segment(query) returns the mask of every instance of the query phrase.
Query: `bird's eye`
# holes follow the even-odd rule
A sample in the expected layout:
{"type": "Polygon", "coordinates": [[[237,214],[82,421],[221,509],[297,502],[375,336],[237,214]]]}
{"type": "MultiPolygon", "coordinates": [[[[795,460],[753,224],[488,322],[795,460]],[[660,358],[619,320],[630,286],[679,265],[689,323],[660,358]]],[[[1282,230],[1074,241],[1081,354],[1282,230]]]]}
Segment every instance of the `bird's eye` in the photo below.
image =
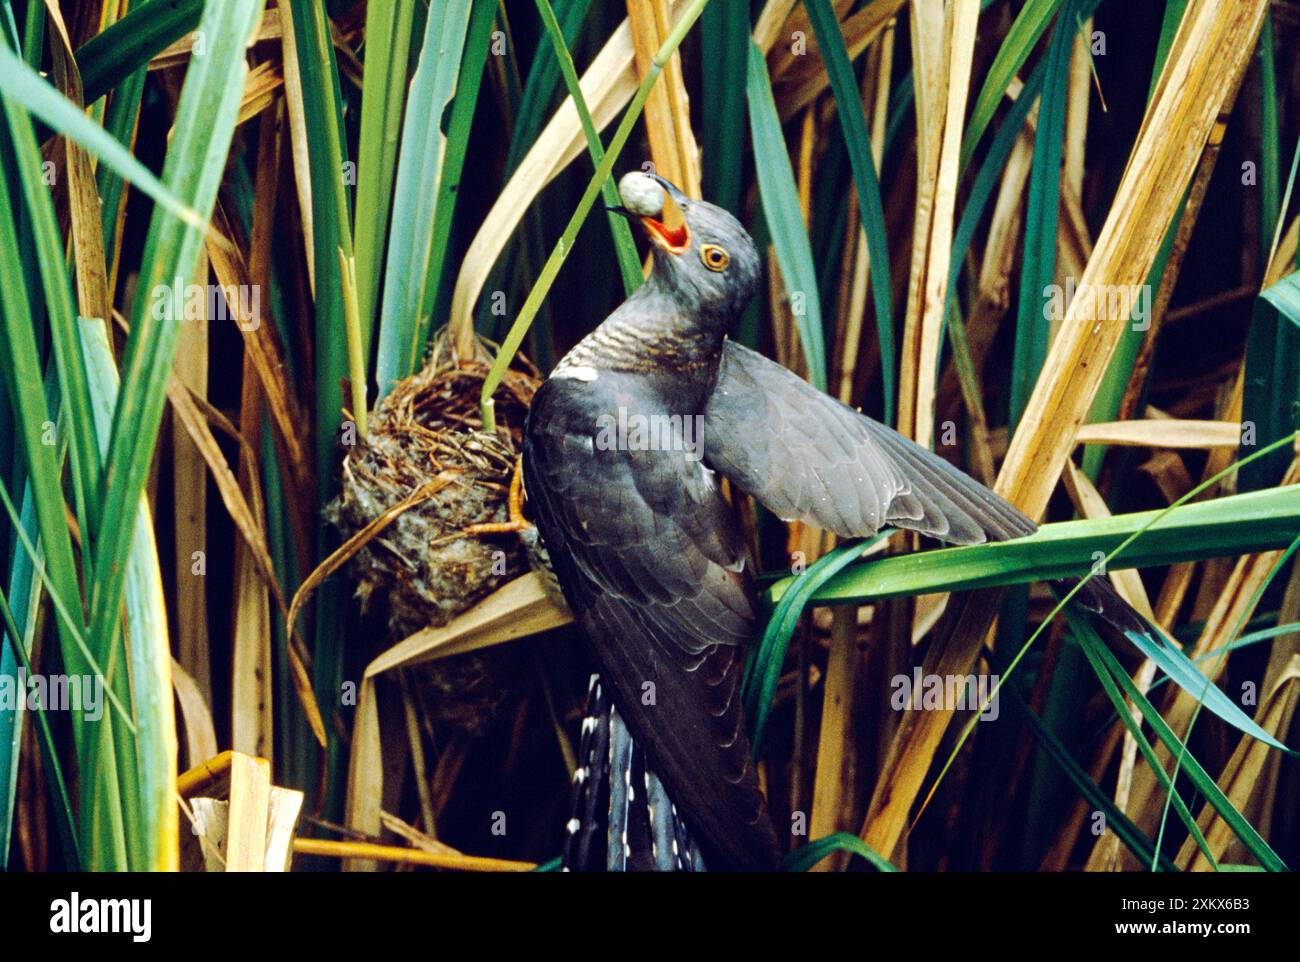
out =
{"type": "Polygon", "coordinates": [[[729,255],[726,250],[715,244],[704,244],[699,251],[703,264],[710,270],[717,272],[725,270],[729,263],[729,255]]]}

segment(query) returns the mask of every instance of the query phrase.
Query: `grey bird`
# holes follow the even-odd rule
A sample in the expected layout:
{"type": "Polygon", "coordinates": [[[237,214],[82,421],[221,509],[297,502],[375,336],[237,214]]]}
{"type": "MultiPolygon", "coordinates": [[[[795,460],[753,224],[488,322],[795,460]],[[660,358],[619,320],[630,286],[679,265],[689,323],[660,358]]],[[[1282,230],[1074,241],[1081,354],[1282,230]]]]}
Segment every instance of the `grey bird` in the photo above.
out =
{"type": "MultiPolygon", "coordinates": [[[[750,236],[727,210],[689,198],[665,179],[653,178],[681,211],[683,226],[669,229],[645,199],[645,185],[625,177],[622,185],[638,202],[622,212],[640,221],[651,241],[654,268],[647,281],[562,359],[535,396],[524,434],[523,471],[529,509],[599,670],[592,680],[564,856],[567,869],[773,869],[782,851],[759,786],[742,716],[739,688],[745,649],[757,631],[752,561],[716,477],[720,474],[784,520],[800,519],[844,538],[872,535],[890,524],[958,545],[1016,538],[1036,530],[1031,519],[938,456],[814,388],[793,373],[727,337],[760,282],[760,257],[750,236]]],[[[1077,598],[1122,630],[1145,627],[1103,580],[1092,580],[1077,598]]]]}

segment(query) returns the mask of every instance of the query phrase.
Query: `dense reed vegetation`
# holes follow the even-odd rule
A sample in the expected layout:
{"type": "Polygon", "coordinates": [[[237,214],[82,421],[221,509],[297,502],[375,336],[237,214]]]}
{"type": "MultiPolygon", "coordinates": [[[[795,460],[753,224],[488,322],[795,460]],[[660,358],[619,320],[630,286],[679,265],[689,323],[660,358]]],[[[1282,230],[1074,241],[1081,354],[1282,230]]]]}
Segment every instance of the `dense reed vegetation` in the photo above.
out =
{"type": "Polygon", "coordinates": [[[550,862],[559,850],[588,667],[567,611],[544,591],[513,537],[464,530],[503,517],[522,413],[539,376],[642,281],[642,252],[615,205],[618,174],[646,163],[686,191],[734,210],[766,253],[765,287],[734,335],[963,467],[1045,525],[1024,542],[925,551],[897,532],[846,545],[734,499],[766,572],[767,625],[747,668],[745,699],[775,822],[791,826],[789,868],[1278,870],[1300,864],[1295,709],[1300,697],[1300,251],[1295,179],[1300,152],[1300,5],[1279,0],[1121,4],[1099,0],[273,0],[0,0],[0,684],[0,865],[18,869],[177,869],[205,794],[229,794],[229,836],[298,807],[295,867],[502,869],[550,862]],[[1066,574],[1107,578],[1162,634],[1109,646],[1047,583],[1066,574]],[[36,678],[103,687],[98,713],[25,697],[36,678]],[[417,625],[385,595],[411,563],[438,602],[417,625]],[[926,679],[971,676],[978,697],[927,702],[926,679]]]}

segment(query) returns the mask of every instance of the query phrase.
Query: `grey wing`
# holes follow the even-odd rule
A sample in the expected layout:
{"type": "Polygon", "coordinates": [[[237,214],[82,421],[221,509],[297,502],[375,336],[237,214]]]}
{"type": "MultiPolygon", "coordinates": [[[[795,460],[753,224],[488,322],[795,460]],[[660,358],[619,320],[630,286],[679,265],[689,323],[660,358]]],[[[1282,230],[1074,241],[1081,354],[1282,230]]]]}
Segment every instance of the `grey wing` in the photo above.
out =
{"type": "MultiPolygon", "coordinates": [[[[844,537],[870,535],[889,523],[957,545],[1009,540],[1034,533],[1036,524],[1005,500],[940,457],[816,389],[785,368],[740,345],[726,341],[717,382],[707,407],[703,439],[704,460],[784,520],[799,518],[844,537]]],[[[1085,580],[1076,599],[1122,636],[1136,632],[1153,637],[1143,618],[1117,594],[1107,577],[1085,580]]],[[[1075,587],[1076,579],[1061,579],[1056,583],[1064,593],[1075,587]]]]}
{"type": "Polygon", "coordinates": [[[843,537],[870,535],[891,524],[958,545],[1021,537],[1036,530],[1033,522],[1014,507],[940,457],[816,389],[784,367],[728,339],[724,346],[717,382],[707,406],[703,440],[704,461],[784,520],[800,519],[843,537]]]}

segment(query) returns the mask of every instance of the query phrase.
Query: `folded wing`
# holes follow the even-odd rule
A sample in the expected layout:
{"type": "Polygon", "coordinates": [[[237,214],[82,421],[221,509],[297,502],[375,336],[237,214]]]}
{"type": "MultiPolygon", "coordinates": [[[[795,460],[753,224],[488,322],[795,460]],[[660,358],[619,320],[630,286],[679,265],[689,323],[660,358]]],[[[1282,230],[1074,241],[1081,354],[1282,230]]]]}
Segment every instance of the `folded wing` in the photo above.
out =
{"type": "Polygon", "coordinates": [[[525,442],[525,482],[530,505],[570,605],[592,643],[602,680],[611,686],[618,711],[692,830],[706,842],[716,867],[769,868],[775,864],[777,850],[742,723],[739,687],[744,647],[753,637],[755,615],[745,551],[709,470],[682,451],[610,449],[599,444],[592,412],[637,407],[639,392],[630,378],[624,385],[616,372],[602,372],[599,381],[586,384],[563,380],[547,382],[534,398],[525,442]]]}

